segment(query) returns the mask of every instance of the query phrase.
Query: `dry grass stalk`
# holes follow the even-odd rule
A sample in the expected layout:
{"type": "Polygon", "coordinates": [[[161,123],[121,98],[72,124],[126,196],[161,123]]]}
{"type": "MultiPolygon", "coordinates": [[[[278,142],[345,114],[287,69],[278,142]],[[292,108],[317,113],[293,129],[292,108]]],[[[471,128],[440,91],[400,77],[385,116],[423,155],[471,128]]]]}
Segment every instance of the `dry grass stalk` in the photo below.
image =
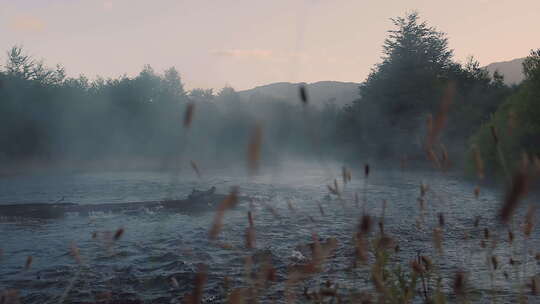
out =
{"type": "Polygon", "coordinates": [[[319,203],[317,203],[318,205],[321,216],[323,216],[324,218],[325,214],[325,213],[321,204],[319,203]]]}
{"type": "Polygon", "coordinates": [[[72,242],[70,248],[70,254],[75,260],[79,265],[80,263],[81,265],[82,261],[80,254],[80,251],[78,247],[76,246],[75,242],[72,242]]]}
{"type": "Polygon", "coordinates": [[[420,264],[420,262],[415,259],[416,260],[411,261],[411,267],[414,273],[418,274],[416,275],[421,275],[426,271],[422,264],[420,264]]]}
{"type": "Polygon", "coordinates": [[[443,213],[441,212],[442,213],[438,213],[438,219],[439,227],[442,228],[445,226],[445,218],[443,213]]]}
{"type": "Polygon", "coordinates": [[[422,183],[420,186],[420,193],[421,197],[424,197],[429,189],[429,186],[425,184],[422,183]]]}
{"type": "Polygon", "coordinates": [[[301,84],[299,87],[299,96],[303,105],[305,106],[306,105],[309,103],[309,99],[308,97],[307,90],[304,84],[301,84]]]}
{"type": "Polygon", "coordinates": [[[20,304],[20,298],[19,291],[14,289],[9,289],[2,291],[0,294],[0,303],[3,304],[20,304]]]}
{"type": "Polygon", "coordinates": [[[498,268],[498,260],[496,256],[494,255],[492,256],[491,257],[491,263],[494,270],[497,270],[498,268]]]}
{"type": "Polygon", "coordinates": [[[490,130],[492,135],[493,140],[494,140],[495,145],[498,145],[499,144],[499,140],[498,133],[495,127],[494,126],[490,126],[490,130]]]}
{"type": "Polygon", "coordinates": [[[337,181],[338,180],[334,179],[334,183],[333,186],[329,185],[327,185],[327,187],[331,194],[338,196],[340,196],[340,192],[337,181]]]}
{"type": "Polygon", "coordinates": [[[254,227],[251,227],[251,226],[246,229],[246,248],[253,249],[256,247],[255,236],[255,231],[254,227]]]}
{"type": "Polygon", "coordinates": [[[372,281],[377,292],[383,295],[385,294],[386,290],[382,276],[378,271],[373,270],[371,273],[372,274],[371,277],[372,281]]]}
{"type": "Polygon", "coordinates": [[[432,148],[428,148],[430,149],[427,149],[428,157],[429,160],[434,164],[435,168],[440,169],[442,168],[441,162],[436,154],[432,148]]]}
{"type": "Polygon", "coordinates": [[[235,289],[229,294],[227,303],[232,304],[241,304],[245,303],[244,298],[244,290],[240,288],[236,288],[238,289],[235,289]]]}
{"type": "Polygon", "coordinates": [[[296,213],[296,209],[294,207],[292,203],[288,198],[287,200],[287,204],[289,211],[293,212],[291,213],[296,213]]]}
{"type": "Polygon", "coordinates": [[[276,208],[275,208],[270,205],[266,203],[262,203],[265,208],[272,214],[274,218],[279,219],[277,220],[281,219],[281,217],[279,213],[277,212],[276,208]]]}
{"type": "Polygon", "coordinates": [[[478,199],[480,194],[480,189],[477,185],[474,189],[474,195],[476,199],[478,199]]]}
{"type": "Polygon", "coordinates": [[[181,287],[180,286],[178,282],[175,277],[171,277],[171,284],[173,287],[177,289],[181,287]]]}
{"type": "Polygon", "coordinates": [[[525,236],[530,237],[531,234],[534,227],[534,219],[537,207],[535,205],[531,204],[530,204],[527,211],[523,228],[525,236]]]}
{"type": "Polygon", "coordinates": [[[276,269],[273,267],[271,263],[270,258],[268,258],[262,266],[261,269],[258,274],[258,281],[257,279],[258,288],[264,288],[267,282],[273,282],[277,281],[277,276],[276,269]]]}
{"type": "Polygon", "coordinates": [[[252,249],[256,247],[255,244],[255,232],[254,223],[251,211],[248,211],[248,219],[249,225],[247,229],[246,230],[246,247],[252,249]]]}
{"type": "Polygon", "coordinates": [[[433,264],[430,258],[426,256],[421,256],[420,259],[423,264],[426,271],[430,271],[432,268],[433,264]]]}
{"type": "Polygon", "coordinates": [[[475,216],[474,222],[474,226],[476,229],[479,225],[481,217],[479,216],[475,216]]]}
{"type": "Polygon", "coordinates": [[[348,171],[346,167],[344,165],[342,168],[342,177],[343,183],[344,185],[348,183],[349,180],[348,175],[348,171]]]}
{"type": "Polygon", "coordinates": [[[200,177],[201,179],[201,174],[197,164],[192,159],[190,162],[192,168],[197,175],[199,179],[200,177]]]}
{"type": "Polygon", "coordinates": [[[358,229],[359,233],[363,234],[367,234],[371,231],[372,227],[372,219],[370,215],[366,214],[365,214],[363,215],[362,215],[358,229]]]}
{"type": "Polygon", "coordinates": [[[370,173],[370,166],[369,164],[365,164],[364,168],[365,178],[368,178],[370,173]]]}
{"type": "Polygon", "coordinates": [[[377,250],[384,250],[395,249],[397,245],[395,240],[387,235],[382,235],[381,237],[376,240],[376,246],[377,250]]]}
{"type": "Polygon", "coordinates": [[[253,130],[249,140],[248,147],[248,167],[251,174],[256,174],[258,170],[261,151],[262,139],[262,128],[260,125],[256,125],[253,130]]]}
{"type": "Polygon", "coordinates": [[[445,145],[444,144],[440,144],[441,152],[441,167],[444,169],[446,169],[450,167],[450,162],[448,154],[448,152],[445,145]]]}
{"type": "Polygon", "coordinates": [[[466,280],[465,273],[462,271],[458,271],[455,276],[453,283],[453,289],[455,294],[459,296],[464,297],[466,292],[466,280]]]}
{"type": "Polygon", "coordinates": [[[402,156],[400,159],[400,169],[402,169],[402,170],[406,168],[407,166],[407,160],[408,162],[407,156],[402,156]]]}
{"type": "Polygon", "coordinates": [[[329,238],[326,243],[321,244],[316,233],[312,234],[313,243],[311,260],[307,264],[291,266],[285,285],[285,294],[288,304],[294,300],[294,294],[290,291],[298,282],[311,276],[316,273],[320,272],[322,269],[322,265],[327,257],[337,248],[337,239],[333,238],[329,238]]]}
{"type": "Polygon", "coordinates": [[[517,122],[517,116],[514,110],[510,110],[508,116],[508,132],[510,135],[515,128],[516,130],[517,122]]]}
{"type": "Polygon", "coordinates": [[[203,292],[204,290],[204,285],[206,284],[207,278],[207,266],[203,264],[202,264],[198,266],[198,271],[195,277],[194,285],[194,289],[192,293],[187,296],[184,300],[185,303],[195,304],[199,304],[202,303],[203,292]]]}
{"type": "Polygon", "coordinates": [[[446,124],[449,110],[454,98],[456,91],[456,86],[454,82],[450,82],[447,86],[443,95],[438,113],[434,118],[429,119],[430,123],[428,125],[427,148],[429,151],[431,148],[437,140],[440,133],[446,124]]]}
{"type": "Polygon", "coordinates": [[[509,189],[506,194],[504,202],[502,207],[500,210],[499,215],[503,223],[508,223],[508,222],[516,209],[521,199],[527,194],[528,190],[529,177],[526,172],[520,170],[514,177],[511,184],[509,189]]]}
{"type": "Polygon", "coordinates": [[[107,303],[112,300],[113,294],[112,296],[112,292],[108,291],[104,291],[106,292],[101,292],[95,295],[95,298],[97,302],[103,302],[107,303]]]}
{"type": "Polygon", "coordinates": [[[368,259],[368,250],[367,245],[368,247],[367,241],[364,236],[364,235],[360,234],[356,234],[355,237],[355,265],[357,260],[364,264],[367,263],[368,259]]]}
{"type": "Polygon", "coordinates": [[[485,177],[484,170],[484,166],[483,159],[482,159],[480,150],[477,145],[473,146],[474,156],[474,158],[476,170],[477,175],[479,179],[483,179],[485,177]]]}
{"type": "Polygon", "coordinates": [[[443,253],[443,249],[442,245],[443,237],[443,233],[441,229],[439,228],[434,228],[433,231],[433,241],[434,247],[438,252],[441,256],[443,253]]]}
{"type": "Polygon", "coordinates": [[[29,270],[31,266],[33,261],[33,257],[32,256],[28,256],[26,260],[24,269],[27,270],[29,270]]]}
{"type": "Polygon", "coordinates": [[[251,211],[248,211],[248,219],[249,227],[254,227],[254,222],[253,218],[252,213],[251,211]]]}
{"type": "Polygon", "coordinates": [[[221,202],[217,209],[209,235],[210,239],[215,239],[221,230],[223,223],[223,218],[226,211],[232,208],[237,204],[238,200],[238,187],[233,187],[231,191],[227,197],[221,202]]]}
{"type": "Polygon", "coordinates": [[[531,289],[531,293],[534,295],[538,295],[540,291],[540,281],[537,276],[533,276],[531,279],[531,283],[530,285],[531,289]]]}
{"type": "Polygon", "coordinates": [[[183,124],[185,128],[189,128],[191,124],[193,117],[195,104],[193,103],[188,103],[185,112],[183,124]]]}
{"type": "Polygon", "coordinates": [[[124,233],[124,229],[122,228],[118,228],[113,237],[113,240],[116,241],[120,239],[123,235],[124,233]]]}

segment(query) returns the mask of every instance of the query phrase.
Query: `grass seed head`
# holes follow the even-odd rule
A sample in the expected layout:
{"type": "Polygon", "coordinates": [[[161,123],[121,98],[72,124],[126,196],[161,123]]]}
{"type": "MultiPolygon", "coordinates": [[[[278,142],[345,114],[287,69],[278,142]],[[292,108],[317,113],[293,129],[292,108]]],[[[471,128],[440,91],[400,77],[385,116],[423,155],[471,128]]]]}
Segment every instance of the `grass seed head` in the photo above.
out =
{"type": "Polygon", "coordinates": [[[193,117],[194,111],[194,107],[195,107],[194,103],[189,103],[187,106],[185,111],[183,124],[185,128],[189,128],[191,124],[193,117]]]}
{"type": "Polygon", "coordinates": [[[441,255],[443,252],[442,242],[443,240],[443,233],[441,229],[439,228],[435,228],[433,231],[433,241],[434,247],[441,255]]]}
{"type": "Polygon", "coordinates": [[[216,211],[212,225],[209,234],[210,239],[216,239],[223,225],[223,218],[226,211],[233,208],[237,204],[238,200],[238,187],[233,187],[230,192],[225,199],[221,202],[216,211]]]}
{"type": "Polygon", "coordinates": [[[479,225],[481,217],[479,216],[475,216],[474,222],[474,226],[476,229],[479,225]]]}
{"type": "Polygon", "coordinates": [[[484,165],[480,150],[477,145],[473,146],[474,159],[477,176],[479,179],[483,179],[485,177],[484,172],[484,165]]]}
{"type": "Polygon", "coordinates": [[[422,275],[425,271],[425,270],[422,264],[420,264],[416,259],[411,262],[411,267],[414,273],[416,273],[418,275],[422,275]]]}
{"type": "Polygon", "coordinates": [[[491,257],[491,263],[493,267],[494,270],[497,270],[498,266],[498,260],[496,256],[494,255],[492,256],[491,257]]]}
{"type": "Polygon", "coordinates": [[[520,201],[526,195],[528,191],[529,178],[526,172],[520,171],[514,175],[512,182],[509,189],[506,193],[504,201],[502,206],[499,212],[499,217],[501,218],[502,222],[506,224],[510,220],[520,201]]]}
{"type": "Polygon", "coordinates": [[[476,199],[478,199],[480,194],[480,189],[477,185],[474,189],[474,195],[476,199]]]}
{"type": "Polygon", "coordinates": [[[75,260],[78,264],[81,264],[82,260],[80,255],[80,251],[79,249],[74,242],[72,242],[70,248],[70,254],[75,260]]]}
{"type": "Polygon", "coordinates": [[[422,262],[426,271],[430,271],[432,268],[433,264],[430,258],[426,256],[421,256],[420,259],[422,262]]]}
{"type": "Polygon", "coordinates": [[[251,174],[256,174],[258,170],[259,166],[259,161],[261,152],[262,138],[262,128],[260,125],[256,125],[252,132],[248,145],[248,167],[251,174]]]}
{"type": "Polygon", "coordinates": [[[113,239],[116,241],[120,239],[123,235],[124,234],[124,230],[123,228],[119,228],[115,233],[113,239]]]}
{"type": "Polygon", "coordinates": [[[508,230],[508,240],[510,244],[512,244],[514,239],[514,233],[510,230],[508,230]]]}
{"type": "Polygon", "coordinates": [[[308,93],[307,95],[307,90],[304,84],[300,84],[299,89],[299,93],[300,99],[302,103],[304,106],[308,104],[309,102],[308,93]]]}
{"type": "Polygon", "coordinates": [[[33,261],[33,257],[32,256],[28,256],[25,263],[25,270],[29,270],[31,266],[33,261]]]}
{"type": "Polygon", "coordinates": [[[496,128],[492,125],[491,127],[490,125],[490,129],[492,136],[492,137],[496,146],[497,145],[499,144],[499,139],[498,134],[496,128]]]}
{"type": "Polygon", "coordinates": [[[372,225],[372,219],[370,215],[366,214],[364,214],[361,218],[359,228],[359,232],[363,234],[367,234],[371,231],[372,225]]]}
{"type": "Polygon", "coordinates": [[[465,273],[461,271],[458,271],[454,277],[453,286],[454,293],[459,296],[463,296],[465,295],[466,287],[466,282],[465,273]]]}
{"type": "Polygon", "coordinates": [[[191,159],[190,163],[193,170],[196,174],[199,177],[197,178],[201,178],[201,174],[197,164],[192,160],[191,159]]]}
{"type": "Polygon", "coordinates": [[[445,225],[445,218],[443,213],[441,212],[442,213],[438,213],[438,219],[439,227],[443,228],[445,225]]]}
{"type": "Polygon", "coordinates": [[[365,164],[364,168],[365,178],[368,178],[370,173],[370,166],[369,164],[365,164]]]}

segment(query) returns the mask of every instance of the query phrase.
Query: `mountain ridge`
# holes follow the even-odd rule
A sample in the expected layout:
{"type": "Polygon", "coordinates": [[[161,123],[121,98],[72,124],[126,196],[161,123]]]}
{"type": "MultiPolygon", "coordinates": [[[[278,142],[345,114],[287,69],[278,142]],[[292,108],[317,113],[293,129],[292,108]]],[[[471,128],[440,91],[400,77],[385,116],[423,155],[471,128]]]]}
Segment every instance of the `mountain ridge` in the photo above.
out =
{"type": "Polygon", "coordinates": [[[250,89],[237,92],[243,99],[248,101],[254,99],[264,97],[279,99],[296,103],[300,103],[299,89],[300,85],[305,85],[310,104],[320,108],[327,103],[333,103],[338,106],[343,106],[353,101],[359,97],[359,89],[360,83],[335,81],[318,81],[313,83],[297,82],[299,83],[285,82],[277,82],[255,87],[250,89]]]}
{"type": "MultiPolygon", "coordinates": [[[[249,89],[238,91],[239,96],[247,101],[263,98],[268,98],[277,99],[294,103],[300,103],[299,89],[300,85],[304,85],[307,91],[309,100],[311,104],[317,107],[322,107],[329,103],[333,103],[337,106],[341,107],[354,101],[359,98],[359,89],[360,83],[327,80],[309,83],[303,82],[278,82],[257,86],[249,89]]],[[[483,67],[492,75],[496,70],[504,76],[504,82],[508,85],[515,85],[520,83],[524,78],[522,66],[525,57],[505,61],[493,62],[483,67]]]]}
{"type": "Polygon", "coordinates": [[[494,62],[487,65],[484,68],[488,70],[491,76],[496,70],[503,75],[505,84],[509,85],[513,85],[518,84],[523,81],[524,77],[522,69],[522,64],[526,57],[518,58],[506,61],[494,62]]]}

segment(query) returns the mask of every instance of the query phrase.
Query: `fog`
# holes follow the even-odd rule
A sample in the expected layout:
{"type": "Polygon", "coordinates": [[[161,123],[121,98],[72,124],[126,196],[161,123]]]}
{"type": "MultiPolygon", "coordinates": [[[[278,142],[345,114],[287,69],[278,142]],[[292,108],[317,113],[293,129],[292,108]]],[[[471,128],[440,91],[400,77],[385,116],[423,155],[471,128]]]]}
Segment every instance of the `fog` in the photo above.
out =
{"type": "Polygon", "coordinates": [[[264,162],[270,162],[289,154],[321,157],[327,145],[331,144],[338,109],[331,104],[316,109],[308,103],[302,104],[266,96],[244,100],[229,86],[217,92],[206,89],[185,90],[179,74],[174,67],[160,73],[147,66],[135,77],[123,77],[116,79],[100,79],[91,82],[83,76],[76,78],[66,78],[62,69],[50,69],[26,55],[22,49],[15,47],[11,51],[6,71],[2,73],[2,137],[1,161],[15,169],[17,164],[24,166],[29,163],[61,167],[70,166],[84,168],[88,166],[107,168],[112,164],[119,169],[135,167],[161,169],[175,169],[179,162],[194,162],[202,166],[222,166],[232,162],[244,162],[247,158],[247,145],[255,129],[261,128],[261,150],[258,156],[264,162]],[[191,113],[186,114],[189,106],[191,113]]]}
{"type": "Polygon", "coordinates": [[[516,298],[538,298],[540,283],[537,270],[539,235],[533,220],[540,212],[535,205],[540,169],[540,49],[532,49],[526,57],[512,62],[522,69],[521,82],[509,84],[498,69],[491,73],[472,56],[464,63],[456,59],[448,36],[414,11],[391,19],[392,24],[382,45],[382,55],[367,77],[358,82],[276,83],[239,92],[229,86],[216,90],[201,88],[187,90],[183,72],[173,67],[159,71],[147,64],[137,75],[112,78],[69,77],[60,63],[55,66],[32,56],[20,45],[7,50],[7,61],[0,69],[0,228],[3,239],[0,245],[0,303],[78,302],[83,303],[169,303],[233,302],[291,303],[297,299],[326,303],[354,301],[388,303],[446,303],[446,299],[513,302],[516,298]]]}

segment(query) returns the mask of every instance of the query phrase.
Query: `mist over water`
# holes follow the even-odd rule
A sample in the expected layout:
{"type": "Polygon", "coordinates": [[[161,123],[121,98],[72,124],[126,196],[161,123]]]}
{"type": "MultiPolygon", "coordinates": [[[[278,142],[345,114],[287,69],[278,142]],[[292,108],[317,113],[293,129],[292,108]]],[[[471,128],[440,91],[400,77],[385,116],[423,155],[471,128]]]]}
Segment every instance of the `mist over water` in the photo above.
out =
{"type": "MultiPolygon", "coordinates": [[[[191,215],[165,211],[148,211],[137,214],[97,213],[86,216],[71,214],[62,219],[44,220],[21,219],[1,222],[3,252],[0,287],[20,289],[25,303],[40,303],[58,300],[69,285],[74,284],[68,295],[69,300],[75,302],[94,301],[97,294],[111,292],[113,297],[142,299],[158,303],[169,303],[192,291],[197,265],[203,263],[209,266],[209,278],[204,290],[204,302],[223,301],[225,293],[224,277],[228,277],[233,286],[244,286],[245,259],[252,255],[257,268],[269,257],[277,271],[278,283],[264,292],[261,299],[283,301],[283,283],[289,266],[304,263],[309,256],[308,249],[301,246],[312,242],[312,233],[316,232],[322,240],[333,237],[339,240],[335,255],[324,267],[324,271],[299,285],[315,288],[327,280],[339,283],[342,289],[369,285],[369,270],[349,270],[354,258],[350,243],[363,210],[354,204],[354,193],[366,198],[365,210],[374,216],[382,214],[382,200],[387,200],[385,231],[397,240],[401,249],[396,258],[407,262],[418,254],[435,255],[431,232],[427,227],[437,225],[437,212],[444,212],[447,225],[444,240],[445,261],[442,271],[443,277],[450,282],[456,269],[469,269],[474,287],[481,290],[489,288],[489,283],[475,278],[483,278],[489,271],[484,252],[476,249],[482,238],[482,229],[473,227],[474,216],[481,216],[481,227],[493,227],[500,194],[498,189],[485,188],[480,199],[475,199],[471,184],[451,174],[382,169],[373,164],[368,180],[364,180],[362,170],[352,170],[353,180],[342,189],[342,199],[328,195],[328,185],[341,175],[341,164],[334,162],[310,162],[290,161],[274,167],[262,167],[259,175],[251,177],[241,170],[210,170],[199,180],[193,172],[181,172],[177,184],[171,184],[171,174],[162,172],[104,172],[64,175],[23,176],[2,181],[2,201],[53,201],[64,195],[66,201],[90,204],[100,202],[123,202],[143,200],[158,200],[168,193],[175,197],[184,197],[194,188],[206,189],[215,184],[218,193],[227,193],[232,185],[239,186],[240,196],[248,196],[236,208],[226,213],[222,232],[216,241],[209,240],[208,235],[214,216],[213,212],[191,215]],[[418,207],[419,185],[428,180],[432,191],[427,197],[424,229],[415,225],[421,213],[418,207]],[[256,234],[255,249],[245,249],[245,230],[248,225],[247,213],[252,210],[256,234]],[[69,252],[72,243],[78,245],[83,263],[79,266],[69,252]],[[106,237],[121,227],[126,231],[120,240],[112,242],[106,237]],[[27,255],[33,257],[32,267],[25,271],[24,266],[27,255]],[[463,240],[463,231],[469,231],[469,240],[463,240]],[[170,282],[173,276],[180,286],[170,282]]],[[[514,251],[526,250],[521,240],[516,240],[514,249],[497,248],[496,252],[502,261],[514,251]]],[[[503,296],[512,297],[511,288],[500,274],[494,281],[503,296]]],[[[534,273],[537,266],[535,260],[525,260],[523,265],[524,275],[534,273]]],[[[535,231],[527,250],[539,246],[535,231]]]]}

